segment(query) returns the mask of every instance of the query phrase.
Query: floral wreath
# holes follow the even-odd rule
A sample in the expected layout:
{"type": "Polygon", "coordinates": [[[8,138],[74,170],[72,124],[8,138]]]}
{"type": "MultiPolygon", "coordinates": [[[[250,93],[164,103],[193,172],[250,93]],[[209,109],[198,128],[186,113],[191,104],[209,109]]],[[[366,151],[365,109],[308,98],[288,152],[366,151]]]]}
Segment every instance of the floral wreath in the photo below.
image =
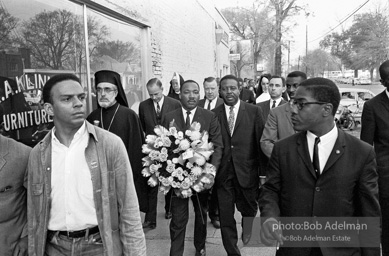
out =
{"type": "Polygon", "coordinates": [[[214,179],[216,172],[215,166],[207,162],[214,151],[212,142],[208,142],[209,135],[207,131],[200,132],[201,126],[199,122],[193,122],[190,128],[184,132],[178,131],[174,124],[174,119],[170,124],[169,130],[158,124],[154,129],[155,135],[146,135],[146,144],[142,145],[142,152],[147,155],[143,159],[143,165],[142,176],[149,177],[148,184],[153,187],[159,185],[159,190],[166,195],[172,187],[177,196],[185,198],[192,196],[192,189],[198,193],[211,188],[214,183],[214,179]]]}

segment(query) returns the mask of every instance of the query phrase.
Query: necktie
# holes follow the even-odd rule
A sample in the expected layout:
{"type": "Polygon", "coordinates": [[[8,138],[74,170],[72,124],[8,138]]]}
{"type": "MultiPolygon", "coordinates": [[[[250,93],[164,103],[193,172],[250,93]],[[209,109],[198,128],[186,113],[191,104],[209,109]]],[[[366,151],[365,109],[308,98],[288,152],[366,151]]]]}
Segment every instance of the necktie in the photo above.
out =
{"type": "Polygon", "coordinates": [[[277,101],[273,100],[273,103],[271,108],[275,108],[276,106],[276,102],[277,101]]]}
{"type": "Polygon", "coordinates": [[[320,142],[320,138],[316,136],[315,141],[313,155],[313,165],[316,172],[317,177],[321,176],[320,175],[320,171],[319,154],[318,145],[320,142]]]}
{"type": "Polygon", "coordinates": [[[229,119],[228,121],[230,133],[231,135],[233,134],[234,124],[234,115],[233,106],[231,106],[230,109],[229,115],[229,119]]]}
{"type": "Polygon", "coordinates": [[[161,112],[159,103],[157,101],[156,105],[157,103],[157,109],[156,114],[157,112],[157,117],[159,117],[161,112]]]}
{"type": "Polygon", "coordinates": [[[210,109],[212,100],[209,100],[209,103],[207,109],[210,110],[211,110],[211,107],[210,109]]]}
{"type": "Polygon", "coordinates": [[[192,112],[188,111],[185,113],[187,114],[186,119],[186,128],[189,129],[190,127],[190,113],[192,112]]]}

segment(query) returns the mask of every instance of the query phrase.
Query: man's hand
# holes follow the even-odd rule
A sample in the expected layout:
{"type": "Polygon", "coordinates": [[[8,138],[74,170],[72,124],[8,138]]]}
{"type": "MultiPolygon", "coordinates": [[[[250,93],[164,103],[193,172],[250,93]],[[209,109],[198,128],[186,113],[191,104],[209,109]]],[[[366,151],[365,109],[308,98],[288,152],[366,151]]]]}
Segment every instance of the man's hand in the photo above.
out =
{"type": "Polygon", "coordinates": [[[27,237],[20,238],[16,245],[14,249],[13,256],[27,256],[28,254],[28,237],[26,236],[27,237]]]}
{"type": "Polygon", "coordinates": [[[270,245],[274,245],[275,240],[276,241],[280,244],[278,245],[283,245],[283,241],[285,241],[285,239],[282,235],[282,231],[279,227],[277,220],[273,218],[270,218],[263,223],[260,233],[260,237],[263,244],[270,246],[270,245]]]}

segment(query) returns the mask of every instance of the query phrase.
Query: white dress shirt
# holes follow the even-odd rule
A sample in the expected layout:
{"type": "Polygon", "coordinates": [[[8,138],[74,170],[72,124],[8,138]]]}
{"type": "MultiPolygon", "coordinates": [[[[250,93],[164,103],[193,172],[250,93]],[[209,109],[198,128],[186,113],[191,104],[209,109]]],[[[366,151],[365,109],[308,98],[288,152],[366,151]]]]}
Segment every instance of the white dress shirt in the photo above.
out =
{"type": "MultiPolygon", "coordinates": [[[[330,132],[322,136],[320,136],[320,141],[318,144],[319,157],[320,169],[321,174],[325,166],[332,151],[338,136],[338,130],[335,124],[333,128],[330,132]]],[[[307,131],[307,139],[309,152],[311,160],[312,162],[313,160],[313,150],[315,142],[315,139],[317,136],[309,131],[307,131]]]]}
{"type": "MultiPolygon", "coordinates": [[[[164,97],[166,96],[162,96],[161,100],[158,102],[160,109],[161,112],[162,108],[164,101],[164,97]]],[[[157,109],[157,104],[154,100],[153,103],[155,110],[156,114],[158,112],[157,109]]]]}
{"type": "MultiPolygon", "coordinates": [[[[217,99],[217,97],[215,98],[211,101],[210,110],[214,109],[216,105],[217,99]]],[[[207,99],[206,98],[204,108],[207,109],[208,109],[208,106],[210,101],[207,99]]]]}
{"type": "MultiPolygon", "coordinates": [[[[238,102],[233,106],[234,118],[234,126],[235,128],[238,112],[239,112],[240,104],[240,100],[238,100],[238,102]]],[[[229,106],[225,104],[224,104],[227,117],[227,121],[229,120],[230,112],[230,110],[231,106],[229,106]]],[[[234,131],[236,129],[233,129],[233,132],[230,134],[232,135],[234,131]]]]}
{"type": "MultiPolygon", "coordinates": [[[[190,118],[190,123],[192,124],[193,119],[196,111],[197,109],[197,107],[191,110],[190,111],[190,116],[189,114],[190,118]]],[[[182,108],[184,119],[184,121],[186,121],[187,113],[188,110],[187,110],[183,108],[182,108]]]]}
{"type": "MultiPolygon", "coordinates": [[[[276,101],[275,106],[276,107],[279,105],[282,99],[282,97],[279,97],[279,98],[275,100],[276,101]]],[[[270,99],[270,110],[272,108],[273,102],[274,100],[272,99],[270,99]]]]}
{"type": "Polygon", "coordinates": [[[51,200],[50,216],[48,222],[48,229],[55,231],[74,231],[81,230],[98,225],[96,211],[94,203],[93,189],[90,170],[85,159],[85,148],[87,147],[89,136],[84,123],[76,133],[69,147],[67,147],[60,142],[55,135],[55,127],[52,131],[52,157],[51,192],[50,196],[51,200]]]}

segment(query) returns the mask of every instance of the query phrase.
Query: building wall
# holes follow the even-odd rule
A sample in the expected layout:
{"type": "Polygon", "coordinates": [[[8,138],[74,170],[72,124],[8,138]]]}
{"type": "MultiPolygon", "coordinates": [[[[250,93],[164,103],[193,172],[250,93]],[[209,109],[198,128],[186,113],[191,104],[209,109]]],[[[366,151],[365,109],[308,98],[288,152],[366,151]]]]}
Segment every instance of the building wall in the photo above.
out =
{"type": "Polygon", "coordinates": [[[131,2],[124,0],[111,1],[107,0],[94,0],[98,3],[139,21],[144,22],[150,26],[151,62],[152,68],[152,72],[147,79],[154,77],[160,78],[164,86],[165,95],[169,89],[169,84],[174,72],[178,72],[183,76],[185,80],[192,79],[196,81],[201,85],[205,77],[229,74],[229,62],[228,57],[229,51],[228,42],[223,40],[218,45],[216,42],[216,28],[220,27],[228,34],[228,25],[221,15],[214,7],[213,1],[197,0],[161,0],[157,1],[149,0],[132,0],[131,2]]]}

